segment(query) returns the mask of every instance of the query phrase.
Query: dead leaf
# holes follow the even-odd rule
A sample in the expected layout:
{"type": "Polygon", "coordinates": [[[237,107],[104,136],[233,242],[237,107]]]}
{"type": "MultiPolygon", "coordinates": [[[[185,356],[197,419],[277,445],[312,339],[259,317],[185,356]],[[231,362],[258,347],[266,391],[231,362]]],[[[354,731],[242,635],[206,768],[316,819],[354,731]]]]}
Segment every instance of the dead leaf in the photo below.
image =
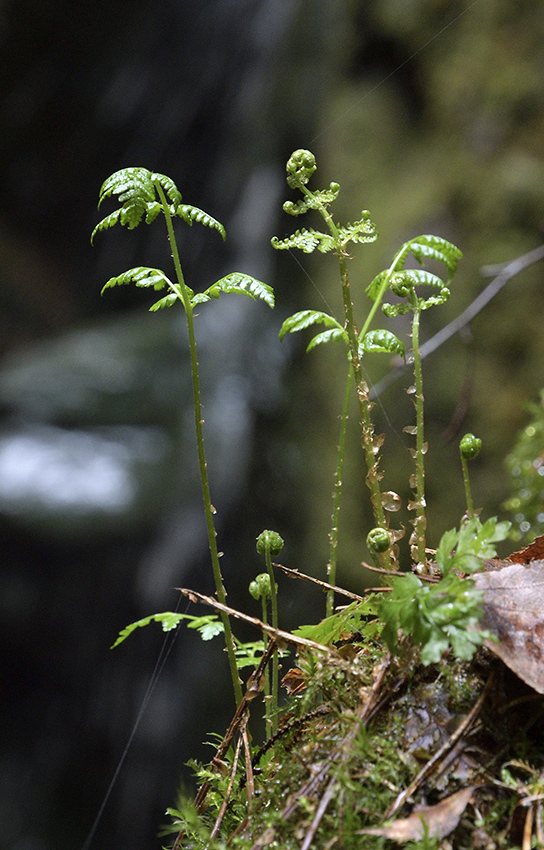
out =
{"type": "Polygon", "coordinates": [[[446,798],[436,805],[422,808],[414,812],[408,817],[404,819],[397,819],[388,826],[360,830],[357,834],[368,834],[385,837],[398,843],[404,843],[411,840],[415,841],[424,837],[426,828],[430,838],[436,837],[440,840],[450,834],[457,826],[462,815],[474,792],[474,786],[470,786],[446,798]]]}
{"type": "Polygon", "coordinates": [[[498,643],[488,640],[484,643],[494,653],[519,677],[539,693],[544,694],[544,560],[532,560],[528,563],[514,563],[494,571],[479,573],[472,576],[478,588],[484,591],[483,615],[479,624],[480,628],[489,630],[498,639],[498,643]]]}
{"type": "Polygon", "coordinates": [[[544,559],[544,534],[534,539],[534,541],[530,545],[519,551],[511,554],[508,558],[509,561],[520,563],[528,563],[534,560],[544,559]]]}
{"type": "Polygon", "coordinates": [[[302,672],[299,668],[293,667],[282,677],[281,684],[290,696],[296,695],[306,688],[306,682],[302,672]]]}

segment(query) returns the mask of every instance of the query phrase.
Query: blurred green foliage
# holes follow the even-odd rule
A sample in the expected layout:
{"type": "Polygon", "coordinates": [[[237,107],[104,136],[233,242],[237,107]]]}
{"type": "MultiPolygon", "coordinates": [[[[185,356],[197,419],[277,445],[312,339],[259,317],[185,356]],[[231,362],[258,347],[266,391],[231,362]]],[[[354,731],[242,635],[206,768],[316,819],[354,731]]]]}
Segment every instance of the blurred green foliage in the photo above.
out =
{"type": "Polygon", "coordinates": [[[506,466],[509,473],[512,496],[502,506],[513,514],[513,529],[511,535],[514,540],[529,543],[537,536],[544,534],[544,391],[541,391],[541,402],[528,405],[532,420],[519,433],[513,449],[506,459],[506,466]]]}

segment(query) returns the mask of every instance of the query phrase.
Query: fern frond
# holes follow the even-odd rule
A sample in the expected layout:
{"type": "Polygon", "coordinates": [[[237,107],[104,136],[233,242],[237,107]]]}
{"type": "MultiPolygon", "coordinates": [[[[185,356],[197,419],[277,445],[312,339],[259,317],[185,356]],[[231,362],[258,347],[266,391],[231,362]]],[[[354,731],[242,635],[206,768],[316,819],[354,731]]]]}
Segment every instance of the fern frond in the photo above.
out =
{"type": "Polygon", "coordinates": [[[283,240],[273,237],[271,241],[273,247],[278,250],[296,248],[301,250],[306,253],[310,253],[314,251],[316,247],[323,253],[328,252],[335,249],[335,243],[332,236],[312,229],[302,229],[297,231],[289,237],[283,240]]]}
{"type": "Polygon", "coordinates": [[[154,184],[159,184],[163,189],[169,201],[176,206],[180,204],[182,200],[182,196],[173,180],[167,176],[162,174],[152,172],[149,177],[154,184]]]}
{"type": "Polygon", "coordinates": [[[404,358],[405,354],[405,346],[392,332],[383,329],[372,330],[367,332],[359,343],[359,353],[384,353],[397,354],[404,358]]]}
{"type": "Polygon", "coordinates": [[[292,248],[298,248],[306,253],[310,253],[314,251],[319,241],[313,232],[304,229],[297,231],[291,236],[281,240],[276,237],[272,238],[271,243],[274,248],[278,250],[288,250],[292,248]]]}
{"type": "Polygon", "coordinates": [[[94,242],[94,238],[97,232],[108,229],[114,226],[120,218],[122,210],[118,209],[107,216],[98,223],[92,231],[90,240],[92,245],[94,242]]]}
{"type": "Polygon", "coordinates": [[[286,201],[283,205],[283,210],[287,213],[295,216],[305,213],[310,209],[317,209],[330,205],[338,196],[341,187],[336,183],[331,183],[330,188],[326,190],[317,191],[310,196],[303,198],[296,202],[286,201]]]}
{"type": "Polygon", "coordinates": [[[454,245],[443,238],[431,235],[422,235],[407,243],[411,252],[418,261],[423,265],[426,259],[434,259],[444,264],[451,277],[455,273],[458,263],[462,256],[462,252],[454,245]]]}
{"type": "Polygon", "coordinates": [[[153,184],[151,172],[144,168],[137,167],[123,169],[114,173],[107,178],[102,185],[99,195],[99,207],[105,198],[116,194],[122,202],[132,199],[137,199],[142,203],[147,203],[155,201],[155,188],[153,184]]]}
{"type": "Polygon", "coordinates": [[[390,274],[390,270],[384,270],[377,275],[371,282],[368,286],[365,291],[369,298],[374,302],[378,296],[379,292],[384,281],[388,274],[390,274]]]}
{"type": "Polygon", "coordinates": [[[104,218],[94,229],[91,238],[91,243],[97,231],[110,228],[119,221],[121,225],[134,229],[141,221],[145,215],[146,223],[150,223],[160,214],[161,206],[156,199],[156,190],[152,179],[154,175],[145,168],[127,168],[116,172],[105,180],[100,190],[98,207],[100,207],[105,198],[116,195],[121,203],[120,209],[104,218]]]}
{"type": "Polygon", "coordinates": [[[169,293],[169,294],[160,299],[149,307],[149,311],[154,312],[164,308],[170,307],[174,305],[179,299],[177,294],[173,293],[169,293]]]}
{"type": "Polygon", "coordinates": [[[404,279],[409,279],[412,286],[419,286],[423,285],[440,288],[444,287],[445,285],[441,278],[437,275],[422,269],[405,269],[402,273],[404,279]]]}
{"type": "Polygon", "coordinates": [[[309,352],[319,345],[335,341],[343,340],[347,342],[347,334],[342,328],[333,328],[322,332],[313,337],[306,349],[306,352],[309,352]]]}
{"type": "Polygon", "coordinates": [[[315,324],[323,324],[327,327],[336,329],[347,339],[344,329],[335,318],[321,311],[307,310],[303,310],[295,313],[284,321],[280,330],[279,335],[281,341],[286,334],[300,331],[315,324]]]}
{"type": "Polygon", "coordinates": [[[194,221],[217,230],[225,241],[226,237],[226,232],[224,226],[218,221],[202,210],[194,206],[186,204],[180,204],[175,207],[175,214],[181,218],[191,226],[194,221]]]}
{"type": "Polygon", "coordinates": [[[204,303],[212,298],[219,298],[222,293],[227,293],[243,294],[250,297],[254,300],[259,299],[263,300],[269,307],[274,308],[274,292],[272,287],[248,275],[236,272],[228,275],[215,283],[202,293],[198,293],[191,299],[193,304],[197,304],[204,303]]]}
{"type": "Polygon", "coordinates": [[[370,218],[370,213],[364,209],[361,214],[362,218],[358,221],[339,228],[339,239],[342,245],[344,245],[351,241],[355,243],[366,243],[376,241],[378,234],[376,226],[370,218]]]}
{"type": "Polygon", "coordinates": [[[135,622],[129,625],[122,630],[114,643],[110,648],[114,648],[122,642],[133,632],[138,628],[147,626],[154,621],[160,623],[164,632],[170,631],[176,628],[183,620],[187,621],[188,628],[192,628],[198,630],[202,639],[206,641],[223,632],[223,624],[218,621],[218,614],[212,614],[200,616],[195,616],[182,613],[164,612],[151,615],[135,622]]]}
{"type": "Polygon", "coordinates": [[[172,286],[171,282],[165,274],[161,270],[152,268],[142,267],[137,267],[126,271],[120,275],[112,278],[102,287],[102,294],[106,289],[121,285],[132,283],[140,287],[152,287],[156,290],[162,289],[167,285],[172,286]]]}
{"type": "Polygon", "coordinates": [[[159,622],[165,632],[170,631],[177,627],[185,615],[171,612],[164,612],[157,614],[148,616],[129,625],[122,630],[114,643],[110,648],[114,648],[122,642],[134,631],[138,628],[147,626],[153,621],[159,622]]]}

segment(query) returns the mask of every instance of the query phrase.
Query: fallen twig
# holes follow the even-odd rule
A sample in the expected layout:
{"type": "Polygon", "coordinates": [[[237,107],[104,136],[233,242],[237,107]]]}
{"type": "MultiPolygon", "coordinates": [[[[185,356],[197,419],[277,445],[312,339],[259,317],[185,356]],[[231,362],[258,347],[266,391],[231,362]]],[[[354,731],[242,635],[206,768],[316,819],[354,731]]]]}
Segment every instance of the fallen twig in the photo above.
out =
{"type": "Polygon", "coordinates": [[[323,645],[305,638],[299,637],[280,629],[276,629],[259,619],[242,613],[228,606],[221,603],[212,597],[206,596],[190,589],[182,588],[174,588],[194,602],[201,602],[226,613],[236,619],[240,619],[253,625],[270,636],[278,644],[285,643],[296,647],[309,649],[330,654],[331,650],[329,647],[323,645]]]}
{"type": "Polygon", "coordinates": [[[330,584],[326,582],[300,572],[299,570],[286,567],[283,565],[278,563],[274,563],[273,566],[279,568],[290,577],[307,581],[317,585],[328,591],[332,590],[337,593],[353,600],[363,602],[363,597],[338,586],[330,584]]]}

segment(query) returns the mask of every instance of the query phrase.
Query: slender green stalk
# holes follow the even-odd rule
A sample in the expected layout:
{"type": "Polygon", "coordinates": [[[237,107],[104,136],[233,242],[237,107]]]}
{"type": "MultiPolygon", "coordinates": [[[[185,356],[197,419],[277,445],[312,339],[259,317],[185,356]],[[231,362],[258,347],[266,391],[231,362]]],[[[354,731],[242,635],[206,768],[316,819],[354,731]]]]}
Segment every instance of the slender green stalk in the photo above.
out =
{"type": "MultiPolygon", "coordinates": [[[[330,549],[329,562],[327,566],[327,579],[330,584],[336,585],[337,552],[339,531],[339,519],[345,451],[345,446],[350,397],[353,378],[353,372],[350,364],[348,372],[341,418],[340,435],[337,456],[337,464],[333,497],[333,510],[331,518],[330,549]]],[[[326,617],[332,616],[334,608],[334,591],[330,589],[327,593],[326,610],[326,617]]]]}
{"type": "MultiPolygon", "coordinates": [[[[425,573],[427,571],[426,560],[426,510],[424,483],[424,457],[426,450],[424,439],[424,402],[422,372],[419,339],[419,323],[421,311],[416,303],[413,314],[412,329],[415,386],[416,428],[416,452],[415,456],[416,480],[416,499],[415,503],[416,517],[414,524],[418,562],[423,565],[425,573]]],[[[417,297],[414,293],[414,298],[417,302],[417,297]]]]}
{"type": "Polygon", "coordinates": [[[345,320],[345,328],[348,334],[351,363],[355,379],[357,396],[359,408],[363,447],[367,468],[367,484],[370,490],[371,498],[376,525],[387,528],[379,483],[380,477],[378,472],[377,447],[374,438],[374,430],[371,418],[371,405],[368,385],[363,377],[362,366],[358,351],[358,333],[353,317],[353,305],[351,295],[351,288],[347,269],[346,256],[342,248],[337,251],[342,286],[345,320]]]}
{"type": "Polygon", "coordinates": [[[466,433],[460,442],[460,452],[461,460],[467,507],[467,515],[469,519],[473,519],[475,515],[474,511],[468,467],[468,460],[476,457],[479,453],[482,443],[481,439],[476,437],[470,433],[466,433]]]}
{"type": "MultiPolygon", "coordinates": [[[[279,682],[279,660],[277,648],[273,653],[272,662],[272,674],[270,708],[270,714],[267,710],[267,720],[270,721],[272,735],[276,733],[277,729],[278,715],[277,717],[279,682]]],[[[271,559],[271,550],[270,543],[267,539],[265,546],[265,560],[267,569],[270,579],[270,590],[272,625],[275,630],[279,628],[276,584],[271,559]]]]}
{"type": "MultiPolygon", "coordinates": [[[[268,625],[268,604],[267,600],[272,596],[273,579],[268,571],[259,575],[249,584],[249,589],[250,595],[256,600],[261,599],[262,622],[268,625]]],[[[262,678],[265,715],[266,734],[269,739],[273,733],[273,719],[274,714],[271,702],[270,676],[269,670],[265,670],[262,678]]],[[[263,630],[262,634],[263,640],[263,648],[265,652],[269,643],[270,639],[266,631],[263,630]]],[[[263,544],[262,554],[266,551],[263,544]]],[[[274,599],[276,589],[274,583],[274,599]]]]}
{"type": "MultiPolygon", "coordinates": [[[[196,342],[194,327],[193,309],[184,279],[168,203],[161,185],[157,183],[156,187],[163,207],[177,280],[176,293],[183,303],[185,309],[189,340],[195,426],[200,476],[209,547],[218,601],[226,605],[226,593],[220,567],[213,516],[215,512],[211,500],[204,444],[202,411],[196,342]]],[[[242,701],[242,690],[236,662],[235,649],[229,616],[222,611],[222,619],[231,675],[237,704],[242,701]]]]}
{"type": "MultiPolygon", "coordinates": [[[[341,283],[344,314],[344,327],[348,337],[348,342],[351,364],[355,380],[361,426],[363,447],[368,472],[366,479],[367,485],[370,489],[371,499],[375,521],[378,526],[386,528],[387,524],[383,507],[380,489],[376,445],[373,438],[374,432],[370,411],[371,405],[368,386],[363,376],[361,361],[359,356],[358,331],[354,320],[350,281],[346,261],[347,255],[344,247],[341,243],[338,229],[332,217],[324,205],[320,204],[316,206],[325,221],[337,245],[336,252],[338,260],[341,283]]],[[[313,194],[301,183],[301,191],[306,195],[313,198],[313,194]]],[[[370,322],[368,318],[365,327],[370,322]]],[[[374,310],[378,308],[376,304],[374,310]]]]}
{"type": "MultiPolygon", "coordinates": [[[[271,694],[270,685],[270,679],[267,670],[263,678],[263,698],[265,709],[265,716],[266,734],[267,738],[271,737],[273,733],[272,713],[270,703],[271,694]]],[[[261,598],[262,608],[262,622],[268,624],[268,608],[266,595],[262,594],[261,598]]],[[[266,632],[263,632],[263,647],[265,652],[268,644],[269,638],[266,632]]]]}
{"type": "Polygon", "coordinates": [[[406,250],[404,245],[396,254],[382,282],[374,302],[368,314],[360,334],[362,339],[370,326],[375,314],[380,306],[387,291],[390,285],[391,279],[395,271],[399,259],[405,254],[406,250]]]}
{"type": "Polygon", "coordinates": [[[467,515],[469,519],[474,518],[474,512],[470,481],[467,461],[463,455],[461,455],[462,470],[465,492],[467,508],[467,515]]]}

